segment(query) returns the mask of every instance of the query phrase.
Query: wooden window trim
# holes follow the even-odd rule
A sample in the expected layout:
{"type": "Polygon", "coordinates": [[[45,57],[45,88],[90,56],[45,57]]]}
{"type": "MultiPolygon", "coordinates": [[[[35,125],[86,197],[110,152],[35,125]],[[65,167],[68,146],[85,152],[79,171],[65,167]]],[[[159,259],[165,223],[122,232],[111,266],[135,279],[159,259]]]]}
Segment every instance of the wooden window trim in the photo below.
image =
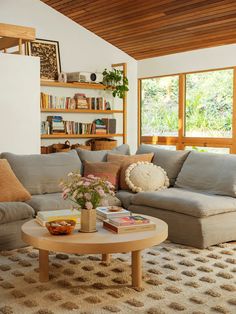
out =
{"type": "Polygon", "coordinates": [[[138,146],[142,143],[146,144],[159,145],[171,145],[176,146],[176,150],[183,150],[187,146],[213,147],[220,148],[229,148],[231,154],[236,154],[236,67],[224,67],[226,68],[209,69],[205,70],[188,72],[171,74],[158,76],[147,77],[143,77],[138,79],[138,146]],[[229,69],[233,70],[233,102],[232,125],[232,138],[188,137],[185,136],[185,110],[186,88],[186,75],[189,74],[209,72],[225,70],[229,70],[229,69]],[[174,137],[162,136],[142,136],[141,129],[141,108],[142,86],[142,80],[160,78],[171,76],[179,76],[179,97],[178,120],[179,120],[178,127],[178,136],[174,137]]]}

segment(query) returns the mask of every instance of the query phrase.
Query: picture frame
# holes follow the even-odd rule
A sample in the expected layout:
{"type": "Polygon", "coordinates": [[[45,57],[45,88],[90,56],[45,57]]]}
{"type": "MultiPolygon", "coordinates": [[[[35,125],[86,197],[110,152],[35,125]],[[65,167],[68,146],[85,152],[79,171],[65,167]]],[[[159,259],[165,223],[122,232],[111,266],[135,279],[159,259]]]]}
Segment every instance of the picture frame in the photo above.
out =
{"type": "Polygon", "coordinates": [[[30,56],[33,56],[40,57],[40,78],[43,80],[53,81],[57,81],[58,79],[59,74],[61,71],[61,65],[60,56],[59,43],[58,41],[43,39],[36,39],[35,41],[29,42],[26,45],[26,54],[30,56]]]}

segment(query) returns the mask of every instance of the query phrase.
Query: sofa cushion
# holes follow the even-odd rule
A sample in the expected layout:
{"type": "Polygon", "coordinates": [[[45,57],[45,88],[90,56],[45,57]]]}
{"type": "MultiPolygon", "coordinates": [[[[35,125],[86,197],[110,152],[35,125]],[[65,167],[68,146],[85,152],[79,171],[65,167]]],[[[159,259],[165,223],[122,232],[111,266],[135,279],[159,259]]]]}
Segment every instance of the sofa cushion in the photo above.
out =
{"type": "Polygon", "coordinates": [[[190,152],[188,151],[175,151],[164,149],[159,148],[153,145],[141,144],[136,153],[137,154],[144,154],[152,152],[154,153],[154,156],[152,161],[155,165],[159,166],[165,170],[170,181],[170,185],[173,186],[178,175],[183,165],[183,164],[187,157],[190,152]]]}
{"type": "Polygon", "coordinates": [[[0,202],[11,202],[24,201],[28,200],[32,197],[31,196],[18,179],[11,168],[7,160],[5,159],[1,159],[0,162],[0,202]]]}
{"type": "Polygon", "coordinates": [[[50,194],[38,195],[33,195],[31,199],[32,200],[27,201],[27,205],[28,204],[34,209],[36,213],[39,211],[59,210],[60,209],[69,209],[76,204],[72,203],[72,201],[68,200],[64,200],[61,193],[54,193],[50,194]]]}
{"type": "Polygon", "coordinates": [[[1,157],[7,159],[11,166],[15,174],[20,181],[28,191],[32,194],[37,194],[52,193],[61,191],[61,187],[59,185],[60,181],[67,176],[68,173],[72,171],[77,171],[81,169],[81,162],[75,150],[71,150],[73,151],[67,152],[43,155],[17,155],[10,153],[2,153],[1,157]]]}
{"type": "Polygon", "coordinates": [[[206,192],[210,194],[226,195],[229,196],[236,197],[236,155],[228,155],[209,153],[205,153],[191,152],[185,162],[180,173],[176,181],[176,187],[206,192]]]}
{"type": "Polygon", "coordinates": [[[110,182],[117,188],[119,183],[119,173],[120,167],[118,164],[110,162],[89,162],[85,161],[83,162],[84,170],[84,176],[87,176],[91,174],[102,179],[107,180],[110,182]]]}
{"type": "Polygon", "coordinates": [[[132,204],[141,205],[172,211],[196,217],[204,217],[223,213],[228,212],[236,211],[236,199],[231,197],[205,194],[199,192],[195,192],[178,188],[170,188],[170,189],[154,192],[141,192],[133,196],[132,200],[132,204]]]}
{"type": "Polygon", "coordinates": [[[34,211],[32,207],[27,204],[23,202],[0,202],[0,224],[3,224],[25,219],[32,218],[33,218],[34,215],[34,211]]]}
{"type": "Polygon", "coordinates": [[[135,194],[133,192],[126,190],[120,190],[116,193],[116,197],[121,201],[122,206],[126,209],[130,206],[132,198],[135,194]]]}
{"type": "Polygon", "coordinates": [[[108,162],[113,162],[119,164],[121,168],[120,171],[120,177],[119,181],[120,189],[125,190],[129,190],[129,188],[125,180],[126,171],[130,164],[140,161],[144,161],[151,162],[151,161],[153,157],[153,153],[149,153],[147,154],[139,155],[135,155],[129,156],[112,154],[108,154],[107,158],[108,162]]]}
{"type": "Polygon", "coordinates": [[[129,145],[128,144],[124,144],[117,147],[112,150],[108,150],[92,151],[85,150],[78,148],[76,150],[82,162],[84,161],[93,162],[102,162],[107,161],[107,157],[108,153],[125,155],[129,155],[130,153],[129,145]]]}

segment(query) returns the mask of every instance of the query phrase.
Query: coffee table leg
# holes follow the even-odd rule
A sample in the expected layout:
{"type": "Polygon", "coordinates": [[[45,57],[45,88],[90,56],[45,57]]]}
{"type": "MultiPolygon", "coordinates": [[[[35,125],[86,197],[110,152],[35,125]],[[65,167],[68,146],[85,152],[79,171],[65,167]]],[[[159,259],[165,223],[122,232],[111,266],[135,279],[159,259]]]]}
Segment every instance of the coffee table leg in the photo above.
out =
{"type": "Polygon", "coordinates": [[[50,253],[46,250],[39,250],[39,278],[40,282],[45,282],[49,280],[49,262],[48,253],[50,253]]]}
{"type": "Polygon", "coordinates": [[[102,261],[108,263],[110,262],[110,254],[102,254],[102,261]]]}
{"type": "Polygon", "coordinates": [[[139,250],[137,251],[132,251],[132,286],[135,288],[141,288],[142,286],[142,262],[141,251],[139,250]]]}

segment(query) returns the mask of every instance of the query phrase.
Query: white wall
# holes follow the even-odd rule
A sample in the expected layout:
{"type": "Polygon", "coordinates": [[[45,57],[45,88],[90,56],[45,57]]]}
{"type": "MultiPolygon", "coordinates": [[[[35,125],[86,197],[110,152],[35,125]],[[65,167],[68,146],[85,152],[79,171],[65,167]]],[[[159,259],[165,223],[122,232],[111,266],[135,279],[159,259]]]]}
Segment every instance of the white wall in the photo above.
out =
{"type": "Polygon", "coordinates": [[[138,62],[138,76],[139,78],[172,74],[195,71],[228,67],[236,65],[236,44],[231,44],[233,45],[228,45],[204,49],[197,50],[181,53],[175,54],[159,57],[142,60],[138,62]]]}
{"type": "Polygon", "coordinates": [[[39,98],[40,86],[39,75],[40,67],[39,58],[5,54],[0,54],[0,153],[5,151],[22,154],[39,153],[40,151],[40,121],[39,98]]]}
{"type": "Polygon", "coordinates": [[[136,120],[137,112],[137,61],[132,58],[120,50],[69,19],[38,0],[0,0],[0,22],[36,27],[36,34],[37,38],[41,38],[55,40],[59,41],[61,58],[62,70],[67,72],[72,71],[102,71],[105,67],[109,67],[113,63],[127,62],[128,70],[128,77],[130,84],[130,90],[128,93],[128,142],[131,146],[134,152],[137,142],[137,118],[136,120]]]}

